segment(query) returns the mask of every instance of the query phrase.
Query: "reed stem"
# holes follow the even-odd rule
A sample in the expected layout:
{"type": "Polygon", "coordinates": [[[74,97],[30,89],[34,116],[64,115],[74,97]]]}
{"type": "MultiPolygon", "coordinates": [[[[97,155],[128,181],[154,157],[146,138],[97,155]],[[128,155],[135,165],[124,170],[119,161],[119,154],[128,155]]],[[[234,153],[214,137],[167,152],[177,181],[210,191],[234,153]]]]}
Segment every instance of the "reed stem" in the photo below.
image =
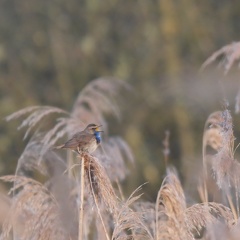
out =
{"type": "Polygon", "coordinates": [[[81,193],[80,197],[81,196],[80,202],[79,219],[79,233],[78,240],[83,240],[83,212],[84,208],[83,210],[84,204],[84,186],[85,188],[84,181],[84,171],[85,163],[85,159],[82,155],[81,160],[82,161],[81,168],[81,190],[80,195],[81,193]]]}

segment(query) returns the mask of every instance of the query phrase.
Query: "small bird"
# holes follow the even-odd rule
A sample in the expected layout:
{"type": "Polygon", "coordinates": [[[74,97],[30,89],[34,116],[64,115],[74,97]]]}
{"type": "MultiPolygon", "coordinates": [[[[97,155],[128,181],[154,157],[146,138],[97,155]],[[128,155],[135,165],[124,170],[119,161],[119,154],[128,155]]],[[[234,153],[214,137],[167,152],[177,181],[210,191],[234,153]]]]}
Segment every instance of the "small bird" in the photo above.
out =
{"type": "Polygon", "coordinates": [[[79,154],[86,153],[90,153],[90,154],[94,152],[100,143],[101,141],[101,132],[104,132],[98,129],[102,125],[90,124],[84,129],[84,130],[73,135],[74,136],[65,143],[61,145],[56,147],[56,149],[70,149],[78,153],[79,154]]]}

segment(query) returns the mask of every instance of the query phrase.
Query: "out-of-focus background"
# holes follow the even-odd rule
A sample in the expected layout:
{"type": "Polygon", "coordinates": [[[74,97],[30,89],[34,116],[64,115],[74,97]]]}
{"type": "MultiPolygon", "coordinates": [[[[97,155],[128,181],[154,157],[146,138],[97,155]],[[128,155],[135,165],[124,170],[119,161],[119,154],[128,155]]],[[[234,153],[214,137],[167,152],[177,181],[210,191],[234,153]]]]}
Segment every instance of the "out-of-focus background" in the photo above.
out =
{"type": "MultiPolygon", "coordinates": [[[[96,78],[107,76],[119,78],[132,86],[132,92],[123,92],[120,102],[122,113],[121,122],[109,118],[110,135],[117,134],[124,138],[132,149],[136,160],[135,167],[129,166],[131,175],[125,182],[126,190],[131,192],[142,183],[147,182],[146,195],[150,200],[155,198],[165,171],[162,143],[166,129],[170,131],[170,152],[169,162],[177,167],[187,189],[196,188],[197,179],[191,179],[201,166],[201,145],[204,123],[209,114],[214,111],[223,109],[223,97],[229,101],[231,110],[234,110],[234,99],[238,90],[239,73],[237,68],[233,68],[227,77],[215,66],[211,66],[203,72],[199,72],[202,63],[215,51],[223,46],[239,39],[240,17],[240,1],[204,0],[199,1],[183,0],[177,1],[169,0],[105,1],[90,0],[86,1],[70,0],[66,1],[60,0],[43,1],[31,0],[1,0],[0,5],[0,128],[0,175],[14,173],[17,161],[27,142],[22,140],[25,131],[16,131],[19,121],[5,122],[4,117],[22,108],[33,105],[48,105],[60,107],[70,111],[77,96],[83,87],[96,78]]],[[[238,116],[234,116],[236,137],[240,129],[237,122],[238,116]]]]}

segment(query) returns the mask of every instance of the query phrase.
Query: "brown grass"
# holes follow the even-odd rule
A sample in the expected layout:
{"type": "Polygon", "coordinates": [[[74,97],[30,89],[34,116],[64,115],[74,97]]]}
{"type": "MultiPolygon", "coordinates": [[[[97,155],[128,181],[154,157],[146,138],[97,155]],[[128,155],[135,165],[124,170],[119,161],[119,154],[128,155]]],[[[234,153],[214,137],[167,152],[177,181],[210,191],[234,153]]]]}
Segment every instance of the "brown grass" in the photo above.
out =
{"type": "MultiPolygon", "coordinates": [[[[116,101],[117,97],[121,88],[127,86],[118,80],[101,78],[94,81],[81,91],[75,103],[71,112],[48,106],[42,107],[30,107],[8,116],[7,121],[28,115],[19,128],[28,127],[25,137],[32,135],[23,153],[18,160],[18,165],[14,176],[2,176],[0,180],[14,183],[9,192],[9,197],[4,198],[7,211],[3,212],[5,219],[2,224],[1,239],[36,239],[53,240],[101,239],[124,240],[128,239],[145,240],[160,240],[231,239],[235,240],[239,234],[239,186],[240,166],[234,155],[235,151],[235,139],[233,131],[232,117],[228,109],[212,113],[208,118],[204,127],[202,151],[203,155],[203,173],[198,174],[203,184],[199,189],[203,203],[199,202],[188,204],[183,186],[174,167],[168,169],[157,195],[156,202],[149,202],[141,200],[140,187],[136,190],[125,200],[121,184],[127,177],[131,178],[128,163],[135,164],[131,150],[125,141],[117,136],[109,137],[105,114],[113,114],[117,119],[121,119],[120,108],[116,101]],[[87,153],[77,156],[73,154],[68,156],[62,155],[63,151],[54,149],[54,145],[65,135],[70,135],[80,130],[91,121],[103,125],[105,137],[101,147],[91,155],[87,153]],[[209,183],[210,178],[221,196],[217,201],[209,201],[209,196],[213,189],[209,183]],[[64,114],[61,118],[56,119],[52,127],[47,118],[54,114],[64,114]],[[43,184],[30,177],[38,175],[43,184]],[[118,192],[113,186],[118,185],[118,192]]],[[[238,57],[238,53],[231,55],[230,47],[221,50],[205,63],[204,67],[222,54],[230,54],[227,70],[238,57]]],[[[163,143],[165,164],[167,167],[170,151],[170,133],[167,131],[163,143]]]]}
{"type": "MultiPolygon", "coordinates": [[[[235,63],[239,66],[240,52],[240,42],[234,42],[232,43],[227,45],[218,50],[211,55],[203,64],[201,68],[201,70],[203,70],[208,66],[214,62],[218,60],[220,60],[219,62],[219,66],[224,68],[224,73],[226,76],[235,63]]],[[[235,113],[237,113],[237,115],[240,111],[240,89],[238,89],[238,92],[235,101],[235,113]]]]}
{"type": "Polygon", "coordinates": [[[5,176],[0,179],[8,182],[14,182],[14,185],[9,192],[9,194],[14,194],[11,202],[12,202],[8,218],[4,221],[1,237],[1,239],[6,239],[9,235],[12,228],[13,231],[13,236],[20,239],[70,239],[68,235],[64,232],[64,228],[61,227],[60,220],[58,216],[58,208],[57,203],[53,196],[44,186],[37,182],[32,179],[24,177],[16,176],[5,176]]]}
{"type": "Polygon", "coordinates": [[[230,44],[223,47],[217,51],[215,52],[203,63],[202,68],[203,69],[207,67],[207,66],[215,61],[221,57],[222,57],[222,61],[220,61],[220,66],[223,66],[224,68],[224,72],[226,75],[232,66],[233,66],[234,62],[238,61],[240,57],[240,42],[234,42],[230,44]]]}
{"type": "Polygon", "coordinates": [[[194,233],[199,234],[201,230],[209,224],[216,222],[218,218],[224,219],[229,225],[233,220],[233,216],[230,209],[226,207],[221,204],[215,203],[211,203],[195,204],[187,208],[185,197],[181,184],[175,172],[176,171],[168,170],[168,172],[159,191],[156,206],[156,239],[194,239],[194,233]]]}

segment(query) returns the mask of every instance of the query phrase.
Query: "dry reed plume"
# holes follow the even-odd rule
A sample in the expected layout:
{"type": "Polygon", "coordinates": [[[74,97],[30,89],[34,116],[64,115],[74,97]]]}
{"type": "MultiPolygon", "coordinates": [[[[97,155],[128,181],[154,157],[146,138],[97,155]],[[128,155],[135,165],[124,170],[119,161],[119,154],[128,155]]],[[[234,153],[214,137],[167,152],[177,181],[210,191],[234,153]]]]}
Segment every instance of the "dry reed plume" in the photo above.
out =
{"type": "MultiPolygon", "coordinates": [[[[235,150],[234,145],[235,138],[233,132],[232,117],[229,110],[214,112],[208,118],[204,127],[202,151],[203,155],[203,185],[199,189],[203,203],[196,203],[188,206],[183,188],[174,168],[167,168],[167,174],[162,183],[155,203],[141,200],[142,194],[137,194],[141,187],[134,191],[126,201],[122,191],[121,182],[126,179],[128,173],[127,160],[133,165],[134,159],[131,150],[125,141],[118,136],[108,136],[108,126],[105,116],[111,113],[117,120],[121,119],[120,108],[116,100],[121,89],[130,89],[127,85],[116,79],[99,78],[88,85],[80,92],[71,112],[54,107],[46,106],[36,106],[23,109],[7,117],[7,121],[25,117],[18,129],[27,128],[24,139],[31,137],[23,153],[19,158],[17,168],[14,176],[2,176],[0,180],[14,183],[9,192],[9,198],[6,198],[8,213],[6,219],[2,224],[1,239],[62,240],[86,240],[90,239],[125,240],[129,239],[142,240],[190,240],[201,239],[206,240],[223,239],[236,240],[239,235],[239,181],[240,165],[234,157],[235,150]],[[69,136],[83,129],[87,124],[94,122],[102,124],[105,136],[102,145],[91,155],[87,153],[82,153],[77,156],[71,153],[62,156],[63,151],[54,149],[57,142],[65,135],[69,136]],[[221,196],[225,197],[227,201],[214,202],[209,200],[209,192],[215,191],[209,184],[209,178],[221,191],[221,196]],[[37,182],[32,177],[39,176],[43,183],[37,182]],[[112,186],[116,182],[117,190],[112,186]]],[[[229,71],[235,61],[239,60],[239,43],[234,43],[221,49],[213,55],[203,64],[203,68],[214,61],[220,56],[224,55],[225,74],[229,71]]],[[[170,150],[170,134],[167,130],[163,143],[164,149],[164,160],[167,167],[170,150]]]]}
{"type": "Polygon", "coordinates": [[[223,66],[224,68],[224,72],[226,75],[232,66],[233,66],[234,62],[236,62],[239,60],[240,56],[240,42],[234,42],[230,44],[223,47],[217,51],[215,52],[203,63],[202,68],[203,69],[207,67],[207,66],[215,61],[219,58],[222,57],[222,61],[220,61],[220,66],[223,66]]]}
{"type": "MultiPolygon", "coordinates": [[[[201,68],[201,70],[204,70],[207,66],[220,59],[219,65],[224,68],[224,73],[226,76],[232,67],[233,67],[234,63],[237,63],[239,67],[240,51],[240,42],[234,42],[230,44],[223,47],[217,51],[212,54],[203,64],[201,68]]],[[[239,113],[240,111],[240,89],[238,89],[238,92],[235,99],[235,113],[239,113]]]]}
{"type": "Polygon", "coordinates": [[[158,194],[156,205],[156,226],[155,239],[195,239],[194,233],[199,233],[205,227],[209,224],[217,221],[218,218],[222,218],[228,223],[232,221],[233,217],[230,209],[220,204],[216,203],[210,203],[196,204],[191,206],[187,208],[185,197],[181,184],[175,172],[176,171],[168,170],[167,175],[163,182],[158,194]]]}
{"type": "MultiPolygon", "coordinates": [[[[97,226],[99,239],[102,237],[110,239],[111,234],[113,239],[121,239],[124,235],[127,239],[132,234],[126,229],[131,229],[131,232],[138,236],[136,228],[140,229],[141,221],[137,213],[127,206],[133,201],[121,202],[116,195],[111,183],[110,179],[118,183],[126,177],[127,168],[125,166],[125,162],[126,156],[133,164],[133,157],[130,149],[126,143],[119,137],[112,137],[106,138],[106,143],[103,143],[103,151],[96,151],[96,157],[86,154],[80,155],[80,161],[85,170],[85,174],[75,171],[73,176],[69,179],[65,178],[66,184],[62,185],[67,196],[61,197],[59,193],[59,189],[56,184],[63,181],[63,175],[66,171],[71,171],[79,164],[79,160],[75,160],[76,163],[67,161],[63,158],[54,152],[51,148],[59,138],[66,134],[69,135],[79,130],[85,123],[93,121],[101,123],[105,129],[105,135],[107,135],[107,125],[103,115],[107,113],[112,113],[118,118],[120,118],[120,112],[114,100],[121,86],[125,86],[122,82],[111,79],[102,79],[91,82],[81,93],[75,103],[71,114],[65,111],[54,107],[32,107],[21,110],[6,118],[10,120],[21,117],[26,114],[30,114],[22,123],[19,128],[28,127],[25,137],[31,132],[36,130],[19,160],[16,174],[24,176],[32,173],[36,171],[44,175],[49,179],[46,183],[49,193],[57,199],[56,204],[59,208],[56,211],[56,216],[59,216],[60,220],[66,224],[63,214],[67,215],[72,214],[74,227],[77,223],[73,208],[80,209],[79,228],[80,234],[78,238],[75,230],[65,226],[67,232],[72,239],[88,239],[91,229],[91,223],[95,217],[97,223],[103,226],[101,227],[97,226]],[[44,119],[48,119],[51,113],[66,114],[70,116],[57,119],[56,125],[47,132],[48,124],[45,126],[44,119]],[[83,187],[79,193],[79,185],[84,186],[86,180],[89,187],[89,192],[83,192],[83,187]],[[115,225],[109,227],[107,221],[114,221],[115,225]],[[100,231],[104,227],[104,234],[100,231]],[[76,193],[71,195],[71,190],[76,193]]],[[[8,225],[15,231],[15,226],[10,219],[8,225]]],[[[34,231],[34,226],[31,226],[29,232],[34,231]]],[[[45,239],[52,239],[49,235],[45,239]]],[[[9,234],[10,228],[5,232],[9,234]]],[[[20,176],[15,176],[15,178],[20,178],[20,176]]]]}
{"type": "Polygon", "coordinates": [[[13,237],[19,239],[62,239],[71,239],[64,230],[59,218],[59,211],[57,203],[53,196],[43,185],[36,181],[32,179],[24,177],[16,176],[5,176],[0,179],[7,182],[13,182],[14,184],[13,189],[12,187],[8,194],[13,194],[10,211],[8,217],[4,223],[2,229],[1,239],[6,239],[10,236],[10,231],[13,230],[12,233],[13,237]]]}

